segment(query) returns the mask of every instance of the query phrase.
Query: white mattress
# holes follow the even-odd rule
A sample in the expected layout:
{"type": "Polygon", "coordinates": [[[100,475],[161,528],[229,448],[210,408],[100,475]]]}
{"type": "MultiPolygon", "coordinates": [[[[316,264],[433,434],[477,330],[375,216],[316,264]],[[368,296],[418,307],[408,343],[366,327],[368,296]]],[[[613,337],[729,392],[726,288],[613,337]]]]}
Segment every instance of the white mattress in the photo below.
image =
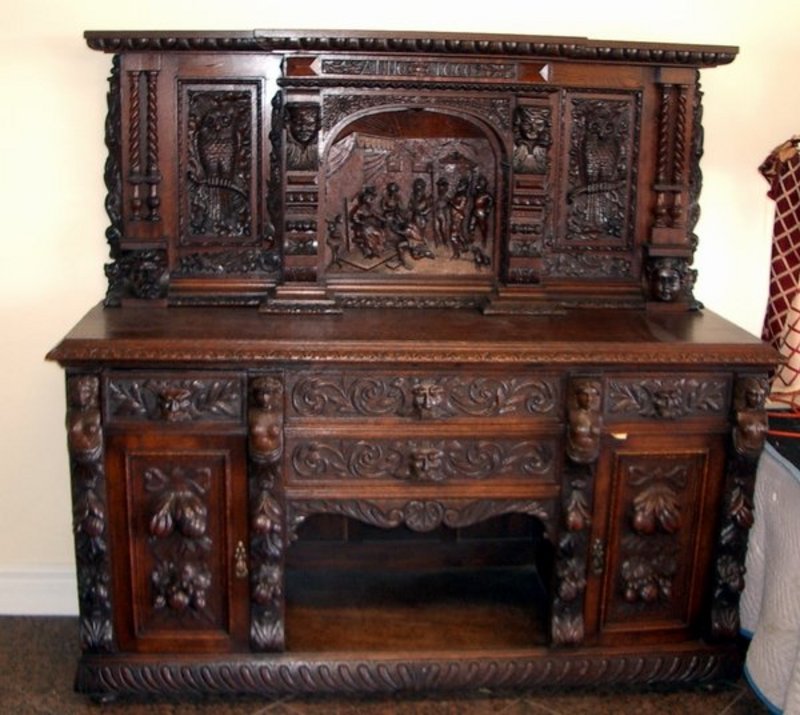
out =
{"type": "Polygon", "coordinates": [[[746,565],[746,585],[740,603],[740,620],[744,634],[752,638],[746,656],[745,675],[752,686],[773,712],[789,715],[800,715],[800,470],[768,444],[760,458],[754,495],[755,523],[750,533],[746,565]]]}

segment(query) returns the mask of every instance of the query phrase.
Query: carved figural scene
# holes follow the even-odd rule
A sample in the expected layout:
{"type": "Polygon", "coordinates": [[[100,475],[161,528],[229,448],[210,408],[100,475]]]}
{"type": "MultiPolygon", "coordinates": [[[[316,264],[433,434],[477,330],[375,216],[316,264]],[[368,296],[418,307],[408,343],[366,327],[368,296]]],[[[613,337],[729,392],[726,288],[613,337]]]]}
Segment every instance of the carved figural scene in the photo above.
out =
{"type": "Polygon", "coordinates": [[[498,180],[496,150],[480,127],[462,118],[442,113],[409,110],[376,112],[351,122],[335,139],[328,151],[325,166],[326,189],[325,214],[327,223],[328,269],[329,274],[409,274],[489,276],[495,257],[498,180]]]}

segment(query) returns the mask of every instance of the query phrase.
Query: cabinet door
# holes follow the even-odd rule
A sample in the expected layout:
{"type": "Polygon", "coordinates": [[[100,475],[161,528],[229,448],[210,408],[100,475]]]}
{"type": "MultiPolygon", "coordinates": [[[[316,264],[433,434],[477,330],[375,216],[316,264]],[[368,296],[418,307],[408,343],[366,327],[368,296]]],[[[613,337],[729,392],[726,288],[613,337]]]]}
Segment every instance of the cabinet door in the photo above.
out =
{"type": "Polygon", "coordinates": [[[605,643],[681,640],[699,635],[699,621],[710,582],[711,561],[723,479],[724,443],[722,436],[683,434],[659,435],[631,435],[604,452],[599,465],[595,502],[596,506],[589,580],[587,587],[587,632],[605,643]]]}
{"type": "Polygon", "coordinates": [[[247,642],[248,592],[246,552],[246,473],[244,439],[240,436],[198,435],[144,432],[115,435],[108,440],[108,485],[116,601],[115,612],[121,649],[143,652],[231,650],[247,642]]]}

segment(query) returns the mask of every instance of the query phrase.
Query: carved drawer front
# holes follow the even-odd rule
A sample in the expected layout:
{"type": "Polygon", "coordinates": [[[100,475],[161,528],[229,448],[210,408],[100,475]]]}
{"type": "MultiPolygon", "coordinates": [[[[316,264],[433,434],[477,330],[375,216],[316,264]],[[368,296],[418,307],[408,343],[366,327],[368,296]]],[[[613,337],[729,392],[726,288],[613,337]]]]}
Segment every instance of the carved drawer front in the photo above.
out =
{"type": "Polygon", "coordinates": [[[558,419],[560,415],[561,382],[555,376],[514,374],[506,375],[459,375],[443,373],[413,374],[376,374],[369,372],[300,372],[290,378],[288,386],[287,420],[340,419],[359,419],[446,420],[478,418],[483,419],[513,418],[518,419],[558,419]]]}
{"type": "Polygon", "coordinates": [[[605,383],[605,399],[604,410],[607,420],[672,420],[688,418],[718,418],[726,416],[729,410],[731,390],[730,379],[726,376],[710,374],[679,374],[681,375],[607,376],[605,383]]]}
{"type": "Polygon", "coordinates": [[[289,439],[287,452],[288,484],[366,482],[421,484],[472,483],[490,479],[500,479],[504,481],[554,483],[557,469],[558,446],[556,438],[496,438],[476,439],[455,437],[413,438],[395,439],[387,438],[361,439],[349,437],[339,438],[321,437],[289,439]]]}
{"type": "Polygon", "coordinates": [[[105,378],[104,399],[106,418],[109,423],[152,422],[176,424],[207,423],[220,423],[239,424],[243,422],[244,410],[244,380],[241,375],[228,373],[204,373],[175,375],[163,373],[112,373],[105,378]]]}

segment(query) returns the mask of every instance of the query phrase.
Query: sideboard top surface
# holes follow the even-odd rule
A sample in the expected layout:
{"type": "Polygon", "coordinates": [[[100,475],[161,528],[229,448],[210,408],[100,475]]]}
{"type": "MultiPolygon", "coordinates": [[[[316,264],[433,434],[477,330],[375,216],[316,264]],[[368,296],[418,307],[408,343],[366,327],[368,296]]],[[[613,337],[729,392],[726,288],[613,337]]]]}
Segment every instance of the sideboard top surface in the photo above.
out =
{"type": "Polygon", "coordinates": [[[476,311],[371,309],[349,310],[340,315],[264,315],[255,311],[220,307],[194,307],[105,309],[99,305],[92,309],[47,357],[66,365],[105,361],[128,363],[168,361],[214,363],[241,363],[289,361],[434,363],[438,362],[562,364],[728,364],[773,366],[774,352],[750,334],[710,311],[666,314],[618,310],[570,311],[565,314],[485,316],[476,311]]]}

